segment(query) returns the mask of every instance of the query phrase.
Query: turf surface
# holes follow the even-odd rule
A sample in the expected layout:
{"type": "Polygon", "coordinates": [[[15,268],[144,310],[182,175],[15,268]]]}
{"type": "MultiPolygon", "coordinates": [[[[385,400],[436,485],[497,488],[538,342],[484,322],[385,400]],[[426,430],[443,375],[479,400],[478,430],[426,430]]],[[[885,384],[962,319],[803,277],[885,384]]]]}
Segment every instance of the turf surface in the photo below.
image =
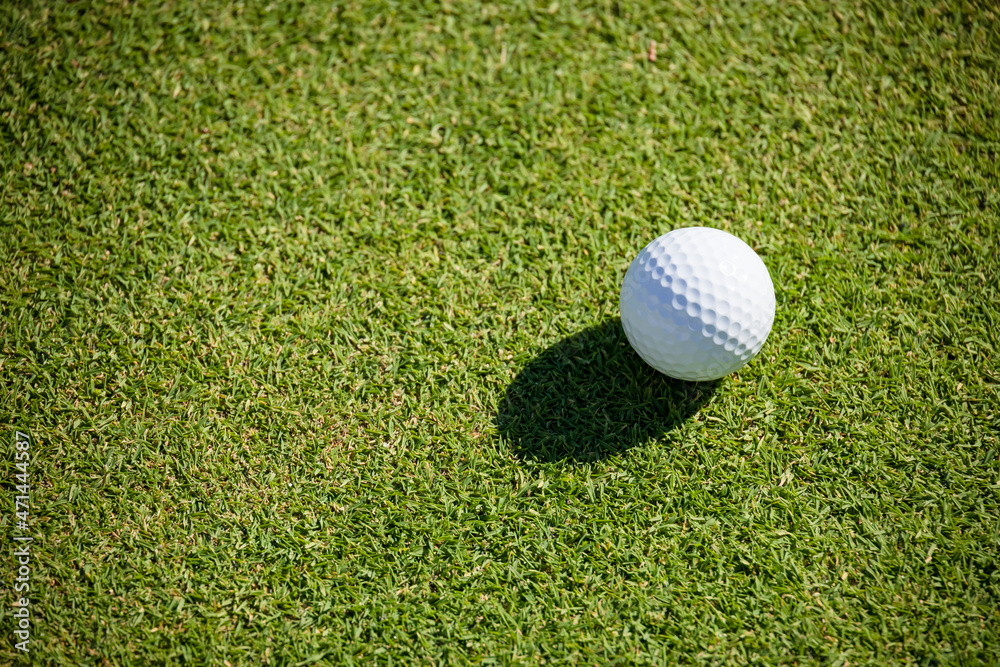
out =
{"type": "Polygon", "coordinates": [[[8,590],[0,661],[42,664],[578,663],[627,664],[1000,664],[1000,419],[998,347],[1000,256],[1000,11],[990,2],[625,2],[387,3],[121,2],[7,2],[0,7],[0,404],[5,536],[14,534],[14,427],[31,433],[32,635],[29,657],[14,650],[8,590]],[[729,230],[755,247],[771,270],[779,302],[774,332],[758,358],[736,375],[709,386],[670,382],[645,368],[624,342],[617,316],[617,289],[630,259],[654,236],[675,227],[701,224],[729,230]]]}

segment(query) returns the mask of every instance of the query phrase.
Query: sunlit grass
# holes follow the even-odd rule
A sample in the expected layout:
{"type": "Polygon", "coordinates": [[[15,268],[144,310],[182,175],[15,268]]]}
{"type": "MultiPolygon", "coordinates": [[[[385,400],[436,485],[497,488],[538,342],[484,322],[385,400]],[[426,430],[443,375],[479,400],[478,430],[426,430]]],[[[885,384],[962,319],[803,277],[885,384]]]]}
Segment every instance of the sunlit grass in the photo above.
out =
{"type": "MultiPolygon", "coordinates": [[[[13,3],[0,7],[0,338],[6,498],[13,499],[13,426],[32,434],[33,660],[34,664],[259,664],[455,662],[622,664],[992,664],[1000,662],[1000,466],[998,395],[1000,14],[989,3],[743,2],[700,4],[681,0],[663,4],[477,3],[13,3]],[[779,303],[774,332],[759,357],[736,375],[709,386],[669,382],[641,364],[620,333],[616,297],[625,268],[645,243],[673,227],[719,226],[751,243],[771,270],[779,303]]],[[[0,648],[0,663],[19,659],[9,641],[0,648]]]]}

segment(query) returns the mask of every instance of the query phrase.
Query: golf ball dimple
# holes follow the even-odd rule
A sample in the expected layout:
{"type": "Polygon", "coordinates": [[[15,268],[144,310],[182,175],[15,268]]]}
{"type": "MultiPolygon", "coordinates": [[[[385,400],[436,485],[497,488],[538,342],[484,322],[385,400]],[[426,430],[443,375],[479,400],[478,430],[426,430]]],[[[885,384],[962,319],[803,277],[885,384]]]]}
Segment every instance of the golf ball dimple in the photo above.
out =
{"type": "Polygon", "coordinates": [[[620,300],[621,320],[629,341],[638,354],[655,369],[677,379],[697,381],[713,380],[734,372],[758,354],[771,329],[775,313],[774,288],[767,268],[755,252],[743,241],[720,230],[700,226],[674,230],[656,239],[643,249],[629,267],[622,285],[620,300]]]}

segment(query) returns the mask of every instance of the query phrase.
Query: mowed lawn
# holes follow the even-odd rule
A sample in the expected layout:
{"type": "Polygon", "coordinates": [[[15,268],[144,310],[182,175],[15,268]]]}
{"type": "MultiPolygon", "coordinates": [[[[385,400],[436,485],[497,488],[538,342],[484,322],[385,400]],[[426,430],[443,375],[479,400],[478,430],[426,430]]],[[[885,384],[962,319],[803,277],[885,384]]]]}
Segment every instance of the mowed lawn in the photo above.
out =
{"type": "Polygon", "coordinates": [[[5,595],[0,663],[76,665],[587,664],[991,665],[1000,663],[1000,9],[989,1],[585,2],[93,2],[3,2],[0,15],[0,367],[5,595]],[[674,382],[646,367],[626,343],[618,317],[618,291],[625,269],[646,242],[671,229],[697,224],[725,229],[754,246],[771,271],[779,304],[774,329],[759,358],[715,384],[674,382]],[[14,535],[32,535],[30,654],[14,649],[14,535]],[[15,430],[31,435],[29,528],[15,528],[15,430]]]}

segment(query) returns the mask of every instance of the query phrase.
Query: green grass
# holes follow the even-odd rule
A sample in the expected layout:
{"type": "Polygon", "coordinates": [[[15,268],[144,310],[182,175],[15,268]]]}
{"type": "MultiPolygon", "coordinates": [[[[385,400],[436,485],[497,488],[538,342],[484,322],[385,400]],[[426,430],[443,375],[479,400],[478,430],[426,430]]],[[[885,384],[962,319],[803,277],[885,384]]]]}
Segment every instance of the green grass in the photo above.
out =
{"type": "MultiPolygon", "coordinates": [[[[365,663],[979,665],[1000,664],[1000,365],[997,354],[1000,319],[1000,11],[990,2],[667,2],[654,7],[617,2],[411,3],[88,2],[5,2],[0,9],[0,400],[4,535],[14,535],[14,428],[32,434],[32,664],[254,664],[365,663]],[[617,317],[618,288],[626,266],[645,243],[670,228],[702,224],[729,230],[755,247],[772,273],[779,305],[774,331],[759,357],[737,374],[710,386],[671,382],[646,368],[625,344],[617,317]]],[[[0,664],[24,660],[12,647],[13,546],[7,538],[0,664]]]]}

